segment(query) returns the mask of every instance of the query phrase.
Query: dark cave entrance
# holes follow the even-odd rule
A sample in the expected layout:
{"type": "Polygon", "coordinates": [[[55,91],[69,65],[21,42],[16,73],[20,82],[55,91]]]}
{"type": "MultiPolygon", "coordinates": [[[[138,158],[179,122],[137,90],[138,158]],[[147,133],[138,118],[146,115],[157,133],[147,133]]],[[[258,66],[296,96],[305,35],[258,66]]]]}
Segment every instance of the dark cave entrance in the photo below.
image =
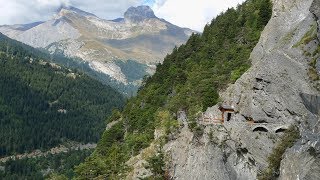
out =
{"type": "Polygon", "coordinates": [[[231,113],[227,113],[227,121],[230,121],[231,119],[232,114],[231,113]]]}
{"type": "Polygon", "coordinates": [[[288,129],[280,128],[276,130],[275,133],[279,133],[284,132],[288,129]]]}
{"type": "Polygon", "coordinates": [[[268,132],[268,130],[264,127],[257,127],[253,129],[253,132],[268,132]]]}

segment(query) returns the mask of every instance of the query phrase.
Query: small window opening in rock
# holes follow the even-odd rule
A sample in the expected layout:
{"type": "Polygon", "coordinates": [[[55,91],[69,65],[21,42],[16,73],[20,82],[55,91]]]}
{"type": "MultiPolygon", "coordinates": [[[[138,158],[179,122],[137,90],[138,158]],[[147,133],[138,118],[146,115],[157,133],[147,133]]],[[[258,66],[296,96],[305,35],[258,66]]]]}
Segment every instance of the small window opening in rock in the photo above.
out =
{"type": "Polygon", "coordinates": [[[264,132],[268,132],[268,130],[266,128],[262,127],[257,127],[253,129],[253,132],[258,132],[256,131],[264,132]]]}
{"type": "Polygon", "coordinates": [[[256,78],[257,83],[258,82],[262,82],[264,80],[261,78],[256,78]]]}
{"type": "Polygon", "coordinates": [[[276,130],[275,133],[285,132],[287,130],[283,128],[280,128],[276,130]]]}
{"type": "Polygon", "coordinates": [[[267,123],[267,121],[263,120],[257,120],[259,121],[255,121],[255,123],[267,123]]]}
{"type": "Polygon", "coordinates": [[[231,116],[232,114],[231,113],[227,113],[227,121],[230,121],[231,120],[231,116]]]}
{"type": "Polygon", "coordinates": [[[248,153],[248,149],[246,148],[240,148],[240,150],[243,154],[247,154],[248,153]]]}

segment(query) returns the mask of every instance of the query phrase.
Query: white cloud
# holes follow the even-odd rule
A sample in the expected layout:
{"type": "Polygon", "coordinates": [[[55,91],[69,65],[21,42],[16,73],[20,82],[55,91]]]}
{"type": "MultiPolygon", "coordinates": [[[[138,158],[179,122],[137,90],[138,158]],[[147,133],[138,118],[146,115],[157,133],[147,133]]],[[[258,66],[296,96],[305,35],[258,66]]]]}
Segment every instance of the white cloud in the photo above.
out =
{"type": "Polygon", "coordinates": [[[182,27],[187,27],[198,31],[202,31],[204,26],[209,22],[216,16],[221,12],[227,10],[228,7],[234,7],[245,0],[186,0],[157,0],[155,4],[151,7],[154,9],[156,15],[163,18],[172,23],[182,27]]]}
{"type": "Polygon", "coordinates": [[[117,18],[122,17],[124,13],[129,7],[133,6],[137,6],[143,4],[144,0],[89,0],[70,0],[72,6],[74,6],[78,8],[94,14],[98,16],[99,17],[106,19],[113,19],[117,18]]]}
{"type": "Polygon", "coordinates": [[[243,2],[245,0],[89,0],[14,0],[0,0],[0,24],[21,24],[50,19],[58,8],[62,5],[70,5],[91,13],[95,14],[100,17],[106,19],[114,19],[123,16],[124,12],[131,6],[137,6],[143,4],[153,5],[152,7],[158,17],[163,18],[172,23],[182,27],[187,27],[195,30],[202,31],[204,25],[212,20],[212,18],[229,7],[235,6],[239,3],[243,2]]]}
{"type": "Polygon", "coordinates": [[[46,20],[50,18],[61,5],[71,5],[81,9],[95,14],[100,17],[107,19],[112,19],[123,16],[123,13],[131,6],[135,6],[140,5],[145,1],[141,0],[80,0],[0,0],[0,24],[23,24],[38,21],[46,20]]]}
{"type": "Polygon", "coordinates": [[[0,0],[0,24],[10,24],[25,23],[37,21],[46,19],[50,17],[56,8],[60,6],[62,4],[66,4],[69,2],[66,0],[12,0],[0,0]]]}

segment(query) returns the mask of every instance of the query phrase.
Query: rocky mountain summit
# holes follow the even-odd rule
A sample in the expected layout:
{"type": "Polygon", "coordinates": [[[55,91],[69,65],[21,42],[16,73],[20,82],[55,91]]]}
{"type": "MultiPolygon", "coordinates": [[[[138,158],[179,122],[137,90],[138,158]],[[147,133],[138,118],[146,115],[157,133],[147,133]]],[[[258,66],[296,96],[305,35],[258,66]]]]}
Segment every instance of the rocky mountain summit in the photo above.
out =
{"type": "Polygon", "coordinates": [[[125,12],[124,16],[126,20],[131,20],[129,21],[137,22],[142,21],[149,18],[157,18],[154,13],[152,9],[148,6],[140,6],[136,8],[132,7],[131,7],[125,12]]]}
{"type": "Polygon", "coordinates": [[[146,6],[132,7],[125,12],[124,17],[114,20],[105,20],[100,18],[95,15],[73,7],[61,6],[54,17],[48,21],[35,23],[24,25],[0,26],[0,32],[12,38],[37,48],[42,48],[47,50],[51,53],[62,54],[68,57],[77,58],[87,62],[91,68],[98,72],[109,76],[113,79],[126,85],[132,83],[137,83],[145,74],[154,72],[154,65],[162,61],[165,55],[171,51],[174,46],[182,44],[186,41],[193,31],[192,30],[178,27],[162,19],[157,18],[150,7],[146,6]],[[135,61],[137,65],[145,69],[144,75],[131,81],[132,77],[124,72],[117,62],[122,62],[126,63],[127,59],[135,61]]]}

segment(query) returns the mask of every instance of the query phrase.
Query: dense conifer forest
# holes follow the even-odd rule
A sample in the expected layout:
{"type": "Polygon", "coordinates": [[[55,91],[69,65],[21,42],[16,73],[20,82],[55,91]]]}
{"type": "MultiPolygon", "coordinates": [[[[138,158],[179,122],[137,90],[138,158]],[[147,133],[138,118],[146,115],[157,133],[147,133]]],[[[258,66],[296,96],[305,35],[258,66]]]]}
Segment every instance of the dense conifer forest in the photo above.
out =
{"type": "Polygon", "coordinates": [[[0,33],[0,157],[27,152],[36,149],[45,150],[70,140],[84,143],[91,142],[97,142],[106,125],[106,119],[111,113],[112,109],[122,107],[124,102],[123,96],[110,87],[102,84],[79,71],[71,70],[47,61],[50,57],[48,55],[28,46],[8,38],[0,33]]]}
{"type": "Polygon", "coordinates": [[[89,156],[92,152],[92,150],[85,150],[77,151],[79,150],[74,150],[66,153],[62,153],[54,155],[48,155],[45,157],[28,158],[17,160],[11,160],[4,163],[0,163],[0,167],[1,165],[5,171],[0,170],[0,179],[7,179],[11,180],[22,179],[32,180],[51,179],[59,180],[70,179],[74,176],[74,167],[78,165],[85,160],[85,158],[89,156]]]}

